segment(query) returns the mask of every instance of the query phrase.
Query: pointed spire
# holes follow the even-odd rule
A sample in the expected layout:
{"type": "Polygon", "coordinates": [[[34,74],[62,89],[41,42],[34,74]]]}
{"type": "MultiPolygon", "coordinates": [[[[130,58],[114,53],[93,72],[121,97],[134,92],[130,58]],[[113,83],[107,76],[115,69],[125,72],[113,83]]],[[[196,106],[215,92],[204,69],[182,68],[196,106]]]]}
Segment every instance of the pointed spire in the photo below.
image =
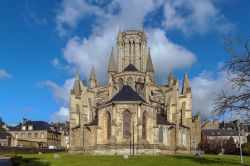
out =
{"type": "Polygon", "coordinates": [[[80,79],[78,70],[77,68],[76,73],[74,84],[73,89],[75,96],[80,96],[81,94],[80,79]]]}
{"type": "Polygon", "coordinates": [[[93,66],[92,67],[90,75],[90,80],[96,80],[96,77],[95,72],[93,66]]]}
{"type": "Polygon", "coordinates": [[[115,64],[114,53],[113,46],[112,49],[109,62],[108,72],[115,72],[116,70],[115,64]]]}
{"type": "Polygon", "coordinates": [[[168,77],[168,80],[173,80],[174,78],[173,71],[171,70],[168,77]]]}
{"type": "Polygon", "coordinates": [[[150,72],[154,72],[153,65],[151,57],[150,48],[148,48],[148,54],[146,67],[146,71],[150,72]]]}
{"type": "Polygon", "coordinates": [[[168,77],[168,84],[171,88],[173,84],[175,79],[173,73],[173,71],[171,70],[168,77]]]}
{"type": "Polygon", "coordinates": [[[182,88],[182,94],[185,94],[189,92],[189,89],[191,89],[189,83],[187,72],[185,72],[184,77],[182,88]]]}

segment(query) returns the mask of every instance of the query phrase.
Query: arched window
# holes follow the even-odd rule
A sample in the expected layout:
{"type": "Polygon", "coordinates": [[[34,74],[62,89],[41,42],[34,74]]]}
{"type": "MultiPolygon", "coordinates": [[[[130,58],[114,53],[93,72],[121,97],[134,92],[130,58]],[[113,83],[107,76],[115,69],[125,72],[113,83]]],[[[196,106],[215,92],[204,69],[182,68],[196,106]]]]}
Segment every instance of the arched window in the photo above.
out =
{"type": "Polygon", "coordinates": [[[131,135],[131,113],[127,110],[126,109],[123,113],[123,138],[125,139],[129,139],[131,135]]]}
{"type": "Polygon", "coordinates": [[[106,121],[107,125],[106,123],[107,127],[107,139],[110,139],[111,137],[111,116],[109,112],[107,112],[106,117],[106,121]]]}
{"type": "Polygon", "coordinates": [[[129,55],[131,55],[131,41],[129,41],[129,55]]]}
{"type": "Polygon", "coordinates": [[[127,83],[132,89],[132,84],[133,80],[132,77],[130,77],[127,79],[127,83]]]}
{"type": "Polygon", "coordinates": [[[140,83],[142,83],[142,79],[140,77],[138,80],[138,84],[136,86],[136,90],[139,95],[142,96],[143,85],[140,83]]]}
{"type": "Polygon", "coordinates": [[[78,114],[79,116],[80,112],[80,108],[78,104],[76,104],[76,114],[78,114]]]}
{"type": "Polygon", "coordinates": [[[145,112],[143,113],[142,122],[142,139],[147,139],[147,113],[145,112]]]}
{"type": "Polygon", "coordinates": [[[166,127],[162,127],[164,126],[160,127],[159,131],[159,135],[158,140],[159,138],[159,143],[167,144],[167,131],[166,127]]]}
{"type": "Polygon", "coordinates": [[[119,77],[118,82],[119,91],[122,89],[123,85],[123,80],[124,79],[120,78],[119,77]]]}

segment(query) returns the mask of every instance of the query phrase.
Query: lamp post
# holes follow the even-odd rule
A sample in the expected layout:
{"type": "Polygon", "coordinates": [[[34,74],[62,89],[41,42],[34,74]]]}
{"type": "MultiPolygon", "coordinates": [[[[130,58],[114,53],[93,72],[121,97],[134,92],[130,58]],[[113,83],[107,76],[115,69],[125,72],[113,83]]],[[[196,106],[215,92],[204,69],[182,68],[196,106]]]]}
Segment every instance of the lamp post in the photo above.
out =
{"type": "Polygon", "coordinates": [[[245,164],[244,163],[242,153],[241,141],[240,128],[238,124],[237,126],[238,128],[239,138],[240,152],[241,165],[245,164]]]}

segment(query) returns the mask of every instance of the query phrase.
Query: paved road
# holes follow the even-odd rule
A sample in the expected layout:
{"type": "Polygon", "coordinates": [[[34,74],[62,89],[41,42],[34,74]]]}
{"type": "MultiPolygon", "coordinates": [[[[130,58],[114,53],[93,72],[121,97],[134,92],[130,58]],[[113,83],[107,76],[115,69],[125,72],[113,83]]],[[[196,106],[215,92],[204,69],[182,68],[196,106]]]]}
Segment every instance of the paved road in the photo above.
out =
{"type": "Polygon", "coordinates": [[[12,166],[10,159],[6,158],[4,159],[0,159],[0,166],[12,166]]]}

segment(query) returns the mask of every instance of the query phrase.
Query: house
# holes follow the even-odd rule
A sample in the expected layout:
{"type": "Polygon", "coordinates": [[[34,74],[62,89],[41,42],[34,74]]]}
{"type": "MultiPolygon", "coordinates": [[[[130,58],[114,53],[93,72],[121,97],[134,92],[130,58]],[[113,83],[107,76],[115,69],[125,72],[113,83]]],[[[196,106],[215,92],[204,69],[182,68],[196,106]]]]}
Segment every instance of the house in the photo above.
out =
{"type": "Polygon", "coordinates": [[[22,122],[17,125],[9,128],[11,129],[7,132],[10,133],[12,137],[12,142],[11,146],[17,146],[19,143],[28,147],[36,147],[41,148],[39,147],[58,146],[56,147],[61,146],[61,133],[56,130],[48,123],[44,121],[33,121],[25,119],[23,119],[22,122]]]}

